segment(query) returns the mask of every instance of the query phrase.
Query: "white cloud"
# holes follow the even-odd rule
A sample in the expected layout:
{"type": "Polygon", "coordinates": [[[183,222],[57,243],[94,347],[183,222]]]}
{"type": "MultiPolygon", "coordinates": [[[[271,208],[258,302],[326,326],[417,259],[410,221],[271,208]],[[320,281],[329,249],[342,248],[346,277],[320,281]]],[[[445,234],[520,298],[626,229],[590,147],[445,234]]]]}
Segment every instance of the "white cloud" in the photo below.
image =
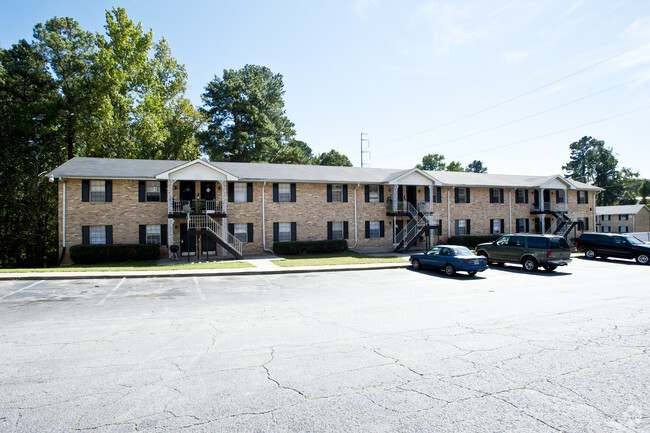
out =
{"type": "Polygon", "coordinates": [[[433,36],[433,46],[435,51],[442,54],[447,54],[451,49],[455,47],[472,45],[486,34],[486,28],[471,20],[477,21],[475,11],[468,6],[464,6],[460,7],[455,4],[449,3],[444,3],[432,2],[424,5],[416,11],[415,22],[424,22],[433,36]]]}
{"type": "Polygon", "coordinates": [[[358,16],[362,18],[366,18],[368,11],[377,5],[377,0],[354,0],[352,4],[352,8],[358,16]]]}

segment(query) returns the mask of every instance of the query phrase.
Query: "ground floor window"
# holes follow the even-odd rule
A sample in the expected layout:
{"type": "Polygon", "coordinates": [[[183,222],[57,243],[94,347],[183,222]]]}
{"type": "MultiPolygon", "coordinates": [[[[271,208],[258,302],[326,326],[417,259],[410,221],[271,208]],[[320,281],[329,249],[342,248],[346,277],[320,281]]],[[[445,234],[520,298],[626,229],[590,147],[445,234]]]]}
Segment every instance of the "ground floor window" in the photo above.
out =
{"type": "Polygon", "coordinates": [[[89,226],[89,243],[92,245],[101,245],[106,244],[106,231],[105,226],[89,226]]]}
{"type": "Polygon", "coordinates": [[[337,240],[340,239],[344,239],[343,226],[343,222],[339,221],[334,221],[336,222],[332,222],[332,232],[331,239],[337,240]]]}
{"type": "Polygon", "coordinates": [[[524,233],[529,232],[529,220],[524,218],[519,218],[521,219],[516,219],[516,232],[519,233],[524,233]]]}
{"type": "Polygon", "coordinates": [[[161,225],[146,225],[146,244],[152,244],[161,245],[161,225]]]}
{"type": "Polygon", "coordinates": [[[296,222],[274,222],[273,225],[273,238],[274,242],[278,242],[297,241],[297,226],[296,222]]]}
{"type": "Polygon", "coordinates": [[[602,226],[601,228],[601,232],[606,233],[611,233],[611,226],[602,226]]]}
{"type": "Polygon", "coordinates": [[[233,235],[241,242],[248,242],[248,224],[234,224],[234,231],[233,235]]]}
{"type": "Polygon", "coordinates": [[[619,232],[621,233],[625,233],[629,232],[629,227],[627,226],[619,226],[619,232]]]}
{"type": "Polygon", "coordinates": [[[384,238],[384,221],[365,221],[365,238],[384,238]]]}
{"type": "Polygon", "coordinates": [[[468,219],[458,219],[456,220],[455,221],[455,235],[459,236],[462,235],[469,235],[470,233],[470,220],[468,219]]]}
{"type": "Polygon", "coordinates": [[[504,229],[504,220],[502,219],[490,219],[491,234],[499,234],[503,233],[504,229]]]}

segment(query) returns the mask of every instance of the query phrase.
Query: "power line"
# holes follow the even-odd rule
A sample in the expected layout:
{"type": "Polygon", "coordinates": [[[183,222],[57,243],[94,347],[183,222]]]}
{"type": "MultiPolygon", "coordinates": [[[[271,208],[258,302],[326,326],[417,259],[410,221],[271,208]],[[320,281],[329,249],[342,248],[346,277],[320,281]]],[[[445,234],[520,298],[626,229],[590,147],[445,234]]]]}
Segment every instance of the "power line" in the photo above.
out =
{"type": "Polygon", "coordinates": [[[451,125],[483,113],[522,98],[574,76],[607,62],[633,51],[650,44],[650,42],[646,42],[642,44],[612,56],[599,61],[577,71],[571,73],[560,78],[518,95],[459,118],[453,120],[433,127],[410,135],[379,143],[374,146],[380,146],[404,140],[422,135],[432,131],[438,129],[451,125]]]}
{"type": "MultiPolygon", "coordinates": [[[[500,128],[550,112],[564,107],[590,98],[607,92],[615,89],[641,80],[645,80],[647,77],[640,77],[605,89],[559,105],[531,114],[508,122],[485,129],[448,140],[433,144],[410,149],[408,152],[412,152],[427,148],[431,148],[459,141],[468,138],[483,134],[500,128]]],[[[384,155],[384,157],[388,157],[402,154],[405,152],[397,152],[392,154],[384,155]]]]}
{"type": "Polygon", "coordinates": [[[648,109],[650,105],[646,105],[637,109],[611,116],[594,121],[571,127],[535,137],[506,144],[465,154],[456,156],[453,158],[459,158],[495,150],[507,147],[525,143],[537,140],[559,134],[592,125],[613,119],[621,117],[638,112],[648,109]]]}

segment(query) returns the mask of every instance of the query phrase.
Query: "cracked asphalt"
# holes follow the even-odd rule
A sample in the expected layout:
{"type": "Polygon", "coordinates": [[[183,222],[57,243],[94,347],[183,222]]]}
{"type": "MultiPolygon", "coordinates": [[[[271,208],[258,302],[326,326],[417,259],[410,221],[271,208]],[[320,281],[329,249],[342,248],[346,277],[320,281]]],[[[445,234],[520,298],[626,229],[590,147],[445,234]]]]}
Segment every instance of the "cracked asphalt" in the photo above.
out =
{"type": "Polygon", "coordinates": [[[528,274],[517,267],[493,268],[473,278],[463,275],[450,278],[435,272],[402,269],[286,275],[0,282],[0,432],[448,432],[650,432],[650,289],[650,267],[623,261],[589,261],[579,258],[557,272],[528,274]]]}

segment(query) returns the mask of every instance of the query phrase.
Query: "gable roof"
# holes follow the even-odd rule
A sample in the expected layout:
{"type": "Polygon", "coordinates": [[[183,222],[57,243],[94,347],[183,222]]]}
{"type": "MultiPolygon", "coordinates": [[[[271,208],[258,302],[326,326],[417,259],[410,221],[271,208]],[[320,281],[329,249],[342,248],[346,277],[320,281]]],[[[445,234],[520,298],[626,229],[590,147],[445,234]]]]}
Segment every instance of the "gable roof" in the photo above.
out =
{"type": "Polygon", "coordinates": [[[596,215],[622,215],[629,214],[627,215],[637,214],[645,208],[650,213],[650,209],[646,205],[642,204],[638,204],[634,205],[629,205],[607,206],[596,206],[596,215]]]}
{"type": "Polygon", "coordinates": [[[56,178],[117,179],[153,179],[160,178],[173,170],[199,162],[231,175],[237,180],[244,182],[340,183],[387,184],[416,171],[436,184],[466,187],[480,187],[539,188],[556,178],[567,185],[569,189],[600,191],[604,189],[565,178],[560,175],[542,176],[492,174],[484,173],[433,171],[426,171],[415,169],[396,169],[280,164],[224,162],[211,162],[202,160],[190,161],[154,160],[75,157],[53,170],[50,174],[56,178]]]}

